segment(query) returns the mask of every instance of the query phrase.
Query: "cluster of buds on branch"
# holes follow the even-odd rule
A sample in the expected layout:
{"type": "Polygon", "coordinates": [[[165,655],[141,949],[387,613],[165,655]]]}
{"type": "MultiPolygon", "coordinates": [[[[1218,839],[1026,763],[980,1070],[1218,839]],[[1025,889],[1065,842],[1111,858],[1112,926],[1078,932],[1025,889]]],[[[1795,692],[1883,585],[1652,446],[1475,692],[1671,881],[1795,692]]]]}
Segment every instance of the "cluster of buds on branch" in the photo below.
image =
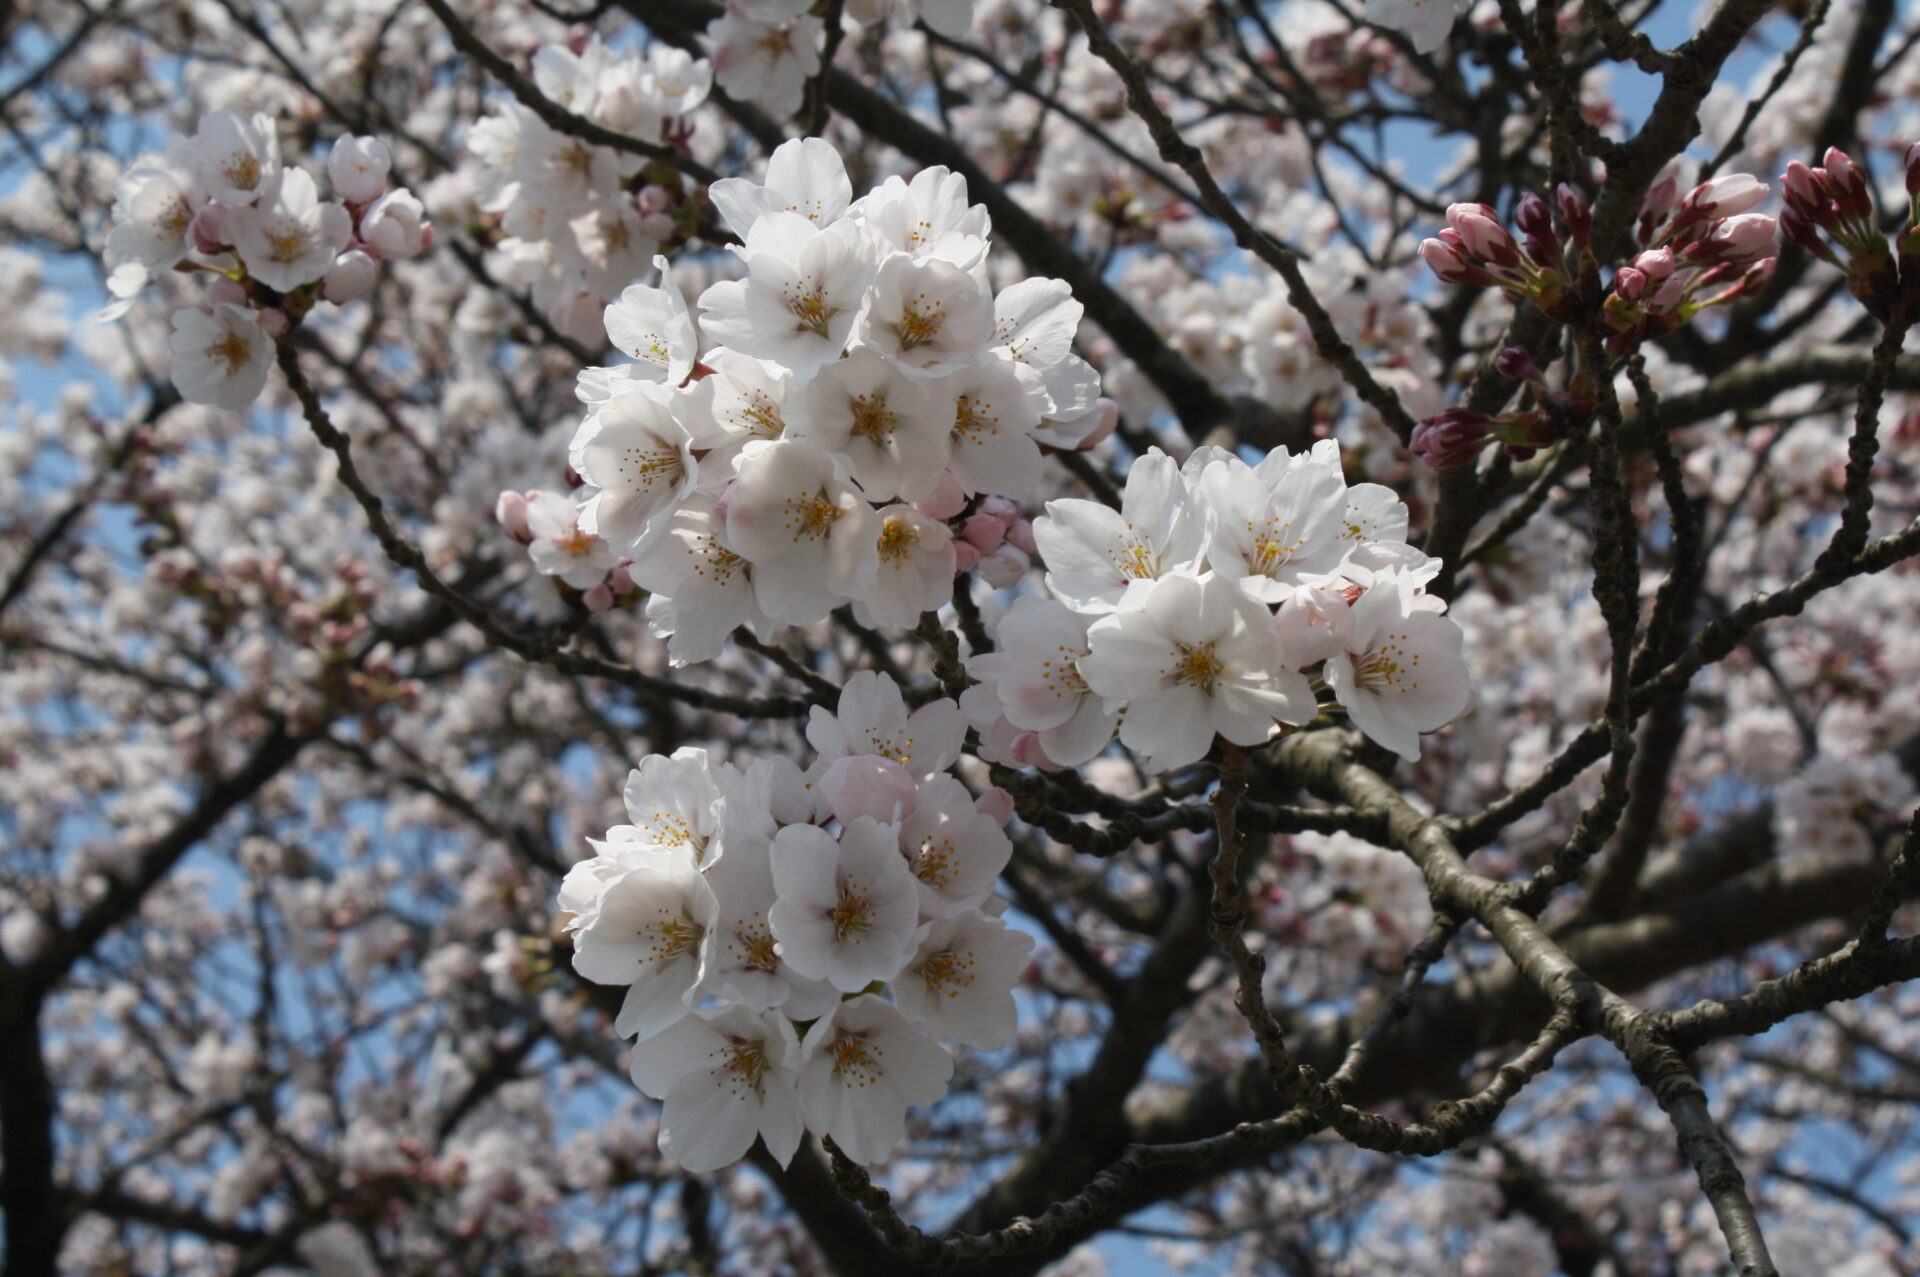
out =
{"type": "Polygon", "coordinates": [[[1586,200],[1568,184],[1560,184],[1553,207],[1530,191],[1514,207],[1515,236],[1499,223],[1497,211],[1484,204],[1455,204],[1448,209],[1448,226],[1420,245],[1420,255],[1443,282],[1500,287],[1514,302],[1527,302],[1566,325],[1597,322],[1604,335],[1605,367],[1593,370],[1576,351],[1565,389],[1553,389],[1526,348],[1504,349],[1495,364],[1502,377],[1528,384],[1530,392],[1519,408],[1495,417],[1454,406],[1418,424],[1411,439],[1412,450],[1442,471],[1469,465],[1489,442],[1502,443],[1514,459],[1524,459],[1591,422],[1594,410],[1594,377],[1608,374],[1645,342],[1667,336],[1708,307],[1727,304],[1760,288],[1772,274],[1778,233],[1773,218],[1750,211],[1766,197],[1769,187],[1748,174],[1732,174],[1699,184],[1682,199],[1671,175],[1653,186],[1642,202],[1634,231],[1639,250],[1629,262],[1617,266],[1604,284],[1592,240],[1592,215],[1586,200]]]}
{"type": "Polygon", "coordinates": [[[1810,167],[1796,160],[1789,163],[1782,179],[1786,193],[1780,224],[1782,235],[1846,274],[1848,291],[1878,320],[1888,322],[1903,277],[1910,283],[1920,279],[1920,141],[1907,148],[1905,185],[1910,199],[1906,223],[1892,246],[1879,227],[1867,174],[1846,152],[1829,147],[1821,167],[1810,167]]]}

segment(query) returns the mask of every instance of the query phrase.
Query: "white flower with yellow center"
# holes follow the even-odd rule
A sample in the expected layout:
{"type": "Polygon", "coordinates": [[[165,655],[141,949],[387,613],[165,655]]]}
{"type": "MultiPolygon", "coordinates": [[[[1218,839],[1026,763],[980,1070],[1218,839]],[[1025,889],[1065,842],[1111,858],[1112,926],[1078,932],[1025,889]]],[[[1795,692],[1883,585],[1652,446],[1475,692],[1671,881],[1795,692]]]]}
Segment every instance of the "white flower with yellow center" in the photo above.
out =
{"type": "Polygon", "coordinates": [[[886,1159],[904,1139],[906,1106],[935,1104],[945,1094],[953,1063],[947,1052],[908,1021],[898,1008],[871,993],[844,1001],[812,1025],[801,1045],[802,1061],[797,1088],[807,1128],[836,1142],[851,1160],[870,1166],[886,1159]]]}
{"type": "Polygon", "coordinates": [[[174,312],[171,319],[172,382],[185,400],[242,412],[261,392],[274,358],[274,346],[250,310],[227,303],[217,303],[211,309],[183,308],[174,312]]]}
{"type": "Polygon", "coordinates": [[[1049,501],[1044,515],[1033,521],[1034,537],[1047,571],[1046,582],[1053,593],[1077,611],[1099,614],[1138,606],[1145,593],[1164,575],[1197,573],[1207,554],[1206,517],[1186,478],[1169,455],[1155,448],[1130,467],[1120,511],[1094,501],[1071,499],[1049,501]]]}
{"type": "Polygon", "coordinates": [[[923,515],[911,505],[895,504],[877,512],[880,569],[874,590],[856,605],[870,624],[910,629],[924,612],[937,610],[951,598],[956,566],[956,554],[949,525],[923,515]]]}
{"type": "Polygon", "coordinates": [[[932,925],[904,971],[891,987],[901,1010],[939,1037],[984,1050],[998,1050],[1013,1036],[1018,1012],[1011,991],[1027,963],[1034,939],[971,907],[932,925]]]}
{"type": "Polygon", "coordinates": [[[1073,611],[1056,600],[1027,596],[1015,602],[996,627],[997,650],[968,659],[968,670],[989,689],[1007,720],[1020,730],[1038,732],[1040,745],[1049,760],[1060,766],[1078,766],[1097,755],[1112,738],[1119,717],[1101,696],[1092,693],[1078,667],[1088,653],[1087,631],[1092,617],[1073,611]]]}
{"type": "Polygon", "coordinates": [[[841,156],[831,143],[816,137],[789,139],[770,154],[763,183],[757,183],[745,178],[726,178],[712,184],[708,193],[724,222],[737,234],[744,238],[759,218],[774,211],[797,213],[817,225],[831,224],[845,212],[852,198],[852,187],[841,156]]]}
{"type": "Polygon", "coordinates": [[[1290,456],[1278,449],[1256,469],[1231,456],[1206,465],[1197,479],[1210,519],[1209,565],[1220,575],[1240,581],[1249,593],[1267,604],[1283,601],[1304,574],[1326,572],[1337,566],[1347,549],[1338,536],[1346,505],[1346,484],[1337,467],[1290,456]]]}
{"type": "Polygon", "coordinates": [[[921,918],[943,918],[986,902],[999,875],[1011,858],[1011,843],[997,820],[980,812],[967,788],[950,775],[939,774],[921,783],[913,812],[902,824],[898,843],[919,886],[919,909],[921,918]]]}
{"type": "Polygon", "coordinates": [[[844,220],[821,228],[801,214],[782,210],[760,216],[736,251],[747,264],[747,278],[714,283],[699,298],[702,331],[709,340],[772,362],[805,381],[844,352],[877,264],[871,241],[860,227],[844,220]]]}
{"type": "Polygon", "coordinates": [[[879,573],[878,523],[871,507],[845,476],[843,464],[811,443],[791,438],[775,442],[747,444],[736,462],[737,477],[726,499],[725,542],[753,565],[758,604],[771,617],[797,626],[821,621],[837,604],[868,595],[879,573]]]}
{"type": "Polygon", "coordinates": [[[627,572],[636,585],[649,592],[645,614],[653,634],[668,639],[668,659],[676,667],[718,657],[734,628],[749,624],[763,640],[771,638],[777,627],[758,605],[752,565],[724,542],[710,503],[696,503],[680,508],[669,518],[665,531],[637,553],[627,572]]]}
{"type": "Polygon", "coordinates": [[[315,180],[302,168],[279,169],[263,184],[257,202],[233,209],[228,222],[233,245],[252,277],[268,287],[284,293],[322,279],[353,234],[353,221],[342,203],[320,201],[315,180]]]}
{"type": "Polygon", "coordinates": [[[630,987],[615,1022],[616,1033],[645,1040],[687,1015],[695,1001],[701,945],[716,916],[716,904],[690,853],[683,848],[623,845],[618,850],[633,865],[604,887],[597,911],[574,934],[573,967],[582,976],[597,983],[630,987]]]}
{"type": "Polygon", "coordinates": [[[842,992],[856,992],[876,980],[886,981],[896,975],[910,950],[919,918],[917,882],[902,856],[895,828],[862,816],[846,827],[839,840],[815,825],[785,826],[774,838],[770,852],[776,899],[767,916],[780,955],[791,969],[807,979],[823,979],[842,992]]]}
{"type": "Polygon", "coordinates": [[[861,340],[912,377],[932,378],[959,372],[983,355],[994,335],[992,298],[983,284],[965,270],[937,257],[918,258],[898,252],[880,264],[858,329],[861,340]]]}
{"type": "Polygon", "coordinates": [[[656,255],[651,260],[661,279],[658,287],[635,283],[626,287],[615,302],[605,308],[604,321],[609,341],[624,353],[640,361],[632,374],[639,378],[679,386],[690,376],[699,353],[699,337],[694,318],[664,256],[656,255]]]}
{"type": "Polygon", "coordinates": [[[203,117],[192,139],[188,140],[179,153],[191,168],[201,192],[207,199],[231,206],[253,203],[270,179],[280,170],[280,144],[273,119],[262,112],[247,116],[221,110],[203,117]]]}
{"type": "Polygon", "coordinates": [[[947,461],[948,432],[945,420],[925,386],[906,375],[871,350],[860,349],[824,369],[796,395],[790,414],[796,435],[846,459],[853,477],[870,501],[916,500],[928,494],[947,461]]]}
{"type": "Polygon", "coordinates": [[[1326,658],[1326,679],[1355,726],[1369,738],[1411,762],[1420,758],[1419,734],[1441,728],[1465,710],[1473,694],[1470,673],[1461,652],[1463,632],[1453,620],[1433,608],[1438,601],[1419,592],[1404,576],[1381,576],[1352,607],[1352,632],[1345,649],[1326,658]]]}
{"type": "Polygon", "coordinates": [[[817,706],[812,709],[806,732],[807,740],[819,754],[819,767],[848,755],[873,755],[894,760],[920,781],[950,769],[959,759],[968,723],[952,699],[937,698],[909,714],[899,686],[879,671],[866,670],[855,674],[846,681],[834,713],[817,706]]]}
{"type": "Polygon", "coordinates": [[[725,850],[707,869],[704,875],[718,902],[715,923],[708,930],[701,953],[699,991],[758,1011],[778,1007],[789,1018],[805,1020],[825,1012],[839,997],[839,992],[825,982],[800,976],[781,958],[768,919],[776,897],[770,861],[770,844],[775,829],[770,818],[750,803],[730,803],[723,814],[725,850]]]}
{"type": "Polygon", "coordinates": [[[1035,488],[1043,476],[1041,453],[1032,436],[1041,419],[1010,360],[989,356],[930,386],[939,413],[948,425],[947,467],[967,494],[985,493],[1019,498],[1035,488]]]}
{"type": "Polygon", "coordinates": [[[570,445],[569,462],[585,482],[597,490],[582,511],[581,526],[629,554],[637,554],[663,533],[676,508],[695,489],[700,472],[691,447],[691,436],[680,418],[683,397],[667,386],[643,381],[617,383],[611,396],[585,417],[570,445]]]}
{"type": "Polygon", "coordinates": [[[1155,583],[1137,608],[1100,618],[1088,630],[1089,653],[1077,665],[1090,690],[1126,707],[1119,738],[1153,771],[1176,769],[1203,759],[1217,736],[1240,746],[1257,746],[1272,737],[1280,723],[1304,724],[1318,712],[1306,677],[1285,667],[1269,610],[1230,580],[1211,573],[1206,577],[1168,576],[1155,583]]]}
{"type": "Polygon", "coordinates": [[[636,1047],[631,1066],[632,1079],[643,1093],[663,1101],[659,1148],[690,1173],[712,1172],[744,1157],[758,1137],[774,1160],[784,1167],[796,1152],[804,1129],[795,1087],[800,1045],[786,1016],[734,1006],[688,1017],[636,1047]]]}

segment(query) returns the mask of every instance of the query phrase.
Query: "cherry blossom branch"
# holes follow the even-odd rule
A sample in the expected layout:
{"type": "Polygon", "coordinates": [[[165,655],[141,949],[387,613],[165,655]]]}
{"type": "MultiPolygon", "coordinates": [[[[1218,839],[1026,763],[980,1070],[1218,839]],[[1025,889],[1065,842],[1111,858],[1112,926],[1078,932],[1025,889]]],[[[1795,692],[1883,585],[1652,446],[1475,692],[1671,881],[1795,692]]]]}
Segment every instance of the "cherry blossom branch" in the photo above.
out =
{"type": "Polygon", "coordinates": [[[427,7],[433,11],[456,45],[512,93],[514,97],[550,127],[584,141],[665,164],[709,185],[720,179],[720,175],[679,149],[616,132],[578,115],[550,99],[512,65],[484,42],[443,0],[426,0],[427,7]]]}
{"type": "Polygon", "coordinates": [[[414,574],[424,591],[444,602],[495,645],[533,662],[545,664],[567,673],[602,678],[650,695],[745,718],[794,717],[806,714],[812,703],[792,697],[743,697],[717,693],[648,675],[635,668],[554,646],[566,636],[534,637],[512,630],[486,609],[443,580],[432,568],[422,551],[395,528],[385,511],[383,499],[371,490],[353,462],[350,439],[333,425],[315,389],[300,368],[294,345],[280,345],[277,359],[315,437],[336,456],[340,480],[359,503],[379,544],[394,564],[414,574]]]}

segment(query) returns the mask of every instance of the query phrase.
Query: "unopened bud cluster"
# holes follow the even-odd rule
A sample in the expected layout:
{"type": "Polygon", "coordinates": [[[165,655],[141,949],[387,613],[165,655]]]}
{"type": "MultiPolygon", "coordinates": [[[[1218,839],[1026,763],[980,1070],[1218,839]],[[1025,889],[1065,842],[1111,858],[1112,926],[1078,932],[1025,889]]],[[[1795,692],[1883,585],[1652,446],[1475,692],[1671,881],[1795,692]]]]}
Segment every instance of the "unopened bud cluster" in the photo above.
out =
{"type": "Polygon", "coordinates": [[[1845,273],[1848,290],[1876,319],[1887,322],[1904,283],[1911,288],[1920,277],[1920,144],[1910,145],[1905,156],[1905,186],[1909,198],[1906,223],[1891,243],[1881,230],[1867,173],[1846,152],[1829,147],[1820,167],[1810,167],[1796,160],[1789,163],[1781,179],[1787,192],[1780,222],[1782,236],[1845,273]]]}

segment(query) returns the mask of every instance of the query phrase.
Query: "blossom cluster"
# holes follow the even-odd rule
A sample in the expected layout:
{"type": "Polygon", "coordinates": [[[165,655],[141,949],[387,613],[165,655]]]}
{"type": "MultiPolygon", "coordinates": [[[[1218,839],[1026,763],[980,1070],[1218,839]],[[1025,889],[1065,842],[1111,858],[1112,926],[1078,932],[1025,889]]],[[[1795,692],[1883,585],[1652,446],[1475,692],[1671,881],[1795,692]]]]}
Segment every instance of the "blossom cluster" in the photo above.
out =
{"type": "MultiPolygon", "coordinates": [[[[813,0],[728,0],[724,12],[711,23],[706,33],[713,46],[713,67],[721,87],[729,94],[781,114],[791,114],[802,105],[807,81],[820,73],[826,29],[813,0]]],[[[975,0],[850,0],[844,5],[844,18],[870,28],[893,18],[907,26],[923,20],[934,32],[951,39],[963,38],[971,25],[975,0]]]]}
{"type": "Polygon", "coordinates": [[[1070,351],[1082,310],[1061,281],[1028,278],[994,295],[986,280],[989,216],[966,199],[964,179],[941,167],[890,180],[856,201],[839,153],[817,138],[778,147],[762,183],[732,178],[713,184],[710,199],[739,238],[744,277],[712,284],[691,308],[661,257],[659,286],[632,284],[604,311],[608,339],[635,362],[582,371],[577,392],[589,408],[571,444],[569,462],[581,481],[571,518],[540,494],[509,494],[500,510],[510,527],[537,503],[551,528],[528,529],[540,570],[577,583],[618,567],[627,583],[649,592],[645,615],[676,665],[713,658],[736,627],[748,624],[765,640],[781,626],[813,624],[849,602],[871,623],[904,627],[950,600],[955,573],[976,567],[1005,584],[1029,567],[1027,526],[1010,500],[1043,480],[1041,447],[1090,447],[1116,420],[1093,369],[1070,351]]]}
{"type": "Polygon", "coordinates": [[[1920,142],[1915,142],[1904,153],[1907,205],[1905,221],[1891,249],[1881,226],[1866,171],[1845,152],[1834,146],[1826,150],[1821,167],[1810,167],[1798,160],[1790,161],[1781,177],[1785,192],[1785,204],[1779,224],[1782,236],[1844,272],[1849,292],[1883,323],[1889,319],[1903,278],[1912,279],[1920,268],[1920,142]]]}
{"type": "Polygon", "coordinates": [[[1442,471],[1469,465],[1487,442],[1500,442],[1519,460],[1585,426],[1595,414],[1595,377],[1610,376],[1613,367],[1644,344],[1672,333],[1707,308],[1726,305],[1757,292],[1774,275],[1779,230],[1771,216],[1750,211],[1764,200],[1770,188],[1747,173],[1734,173],[1704,181],[1680,198],[1678,179],[1669,173],[1650,187],[1638,208],[1634,233],[1640,251],[1613,269],[1603,288],[1592,233],[1592,214],[1584,198],[1567,183],[1559,187],[1554,208],[1532,191],[1520,197],[1513,215],[1518,238],[1501,224],[1497,210],[1483,204],[1454,204],[1447,211],[1448,226],[1419,246],[1420,256],[1442,282],[1500,288],[1512,301],[1526,301],[1563,323],[1583,323],[1597,305],[1607,367],[1589,369],[1577,351],[1564,389],[1552,388],[1526,348],[1502,350],[1497,371],[1532,388],[1531,403],[1496,417],[1453,406],[1420,422],[1410,443],[1414,452],[1442,471]]]}
{"type": "MultiPolygon", "coordinates": [[[[645,271],[662,246],[688,233],[698,216],[681,172],[640,154],[599,145],[556,129],[519,102],[506,102],[472,128],[466,145],[482,164],[474,186],[475,205],[485,217],[503,279],[529,290],[532,301],[558,330],[577,340],[599,344],[602,308],[645,271]]],[[[595,36],[579,47],[544,45],[532,58],[532,81],[544,96],[594,125],[649,143],[685,148],[694,131],[687,117],[706,100],[714,79],[711,64],[658,41],[641,51],[615,51],[595,36]]]]}
{"type": "Polygon", "coordinates": [[[857,1162],[880,1162],[901,1142],[908,1105],[931,1105],[944,1095],[953,1064],[935,1036],[986,1050],[1001,1047],[1015,1029],[1014,983],[1025,969],[1033,938],[1002,923],[992,886],[1011,855],[1009,795],[996,789],[977,799],[948,771],[960,757],[967,722],[951,700],[936,700],[910,713],[896,683],[871,670],[848,680],[834,714],[816,707],[806,732],[818,758],[806,773],[786,756],[763,756],[743,770],[695,748],[647,758],[629,777],[624,796],[630,824],[614,827],[564,879],[560,900],[572,934],[574,968],[589,980],[628,988],[614,1028],[637,1039],[631,1074],[642,1091],[664,1102],[659,1146],[691,1172],[717,1169],[743,1156],[758,1137],[784,1166],[806,1129],[833,1139],[857,1162]]]}
{"type": "Polygon", "coordinates": [[[1117,734],[1149,770],[1169,770],[1200,761],[1219,737],[1238,746],[1261,746],[1287,725],[1305,725],[1322,711],[1307,672],[1319,666],[1325,683],[1362,733],[1411,761],[1420,757],[1419,737],[1463,713],[1472,694],[1458,630],[1442,599],[1424,590],[1442,564],[1406,543],[1408,508],[1384,485],[1345,482],[1338,444],[1328,439],[1302,455],[1278,448],[1253,466],[1221,448],[1202,447],[1180,464],[1157,449],[1133,463],[1119,510],[1088,499],[1053,500],[1033,527],[1052,597],[1019,599],[997,625],[996,651],[971,656],[967,668],[980,681],[961,701],[982,735],[982,757],[1010,764],[1063,768],[1090,761],[1117,734]]]}
{"type": "Polygon", "coordinates": [[[434,233],[419,199],[404,188],[388,188],[391,153],[379,138],[342,136],[334,144],[326,168],[336,199],[322,201],[316,179],[304,168],[283,162],[278,134],[271,117],[220,111],[205,117],[192,137],[172,137],[164,151],[143,155],[118,178],[104,253],[112,302],[101,314],[107,321],[121,317],[156,274],[170,270],[202,271],[216,277],[209,290],[209,306],[182,308],[172,314],[173,384],[187,401],[243,411],[264,387],[276,340],[301,321],[320,299],[343,305],[368,293],[378,280],[378,261],[411,259],[433,244],[434,233]]]}

